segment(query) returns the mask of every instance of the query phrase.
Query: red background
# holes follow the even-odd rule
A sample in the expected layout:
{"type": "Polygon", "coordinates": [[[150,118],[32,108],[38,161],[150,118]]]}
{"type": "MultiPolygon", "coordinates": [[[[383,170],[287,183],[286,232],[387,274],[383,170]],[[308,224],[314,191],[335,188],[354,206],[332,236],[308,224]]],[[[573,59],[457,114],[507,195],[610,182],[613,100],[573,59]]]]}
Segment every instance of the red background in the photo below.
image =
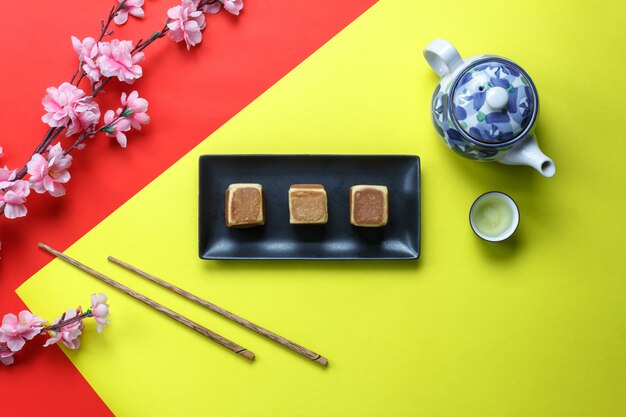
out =
{"type": "MultiPolygon", "coordinates": [[[[109,83],[106,96],[99,100],[102,111],[119,106],[119,92],[136,90],[148,100],[152,122],[141,131],[130,133],[128,149],[122,150],[112,137],[96,136],[85,149],[75,153],[66,197],[58,198],[32,193],[28,201],[29,216],[15,220],[0,218],[0,315],[21,310],[25,306],[13,291],[52,258],[37,249],[36,242],[42,241],[60,249],[65,249],[318,48],[373,4],[376,0],[356,0],[324,3],[307,1],[245,0],[245,9],[239,17],[223,13],[208,16],[202,44],[188,52],[183,45],[176,45],[165,37],[147,48],[143,77],[132,86],[109,83]]],[[[4,19],[0,29],[2,111],[0,115],[2,130],[0,142],[5,154],[0,163],[11,168],[21,167],[47,130],[40,120],[43,113],[41,101],[47,87],[56,86],[69,79],[76,66],[76,58],[69,37],[98,36],[100,19],[106,16],[112,1],[64,0],[37,3],[5,2],[0,7],[4,19]]],[[[41,348],[42,340],[35,340],[16,356],[14,366],[0,368],[1,415],[13,417],[32,415],[111,415],[109,410],[58,347],[41,348]]],[[[136,40],[148,36],[162,26],[168,8],[177,4],[176,0],[146,0],[144,21],[131,17],[126,25],[116,28],[115,38],[136,40]]]]}

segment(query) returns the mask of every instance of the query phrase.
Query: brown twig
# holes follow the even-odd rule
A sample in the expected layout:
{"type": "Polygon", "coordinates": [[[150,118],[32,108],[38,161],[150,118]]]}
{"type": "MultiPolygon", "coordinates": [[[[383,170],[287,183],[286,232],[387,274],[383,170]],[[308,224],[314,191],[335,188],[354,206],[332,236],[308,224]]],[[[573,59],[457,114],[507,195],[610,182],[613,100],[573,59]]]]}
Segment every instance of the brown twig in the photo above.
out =
{"type": "Polygon", "coordinates": [[[109,27],[113,21],[115,17],[126,5],[126,1],[121,1],[117,6],[113,6],[110,11],[107,19],[106,24],[102,19],[101,24],[101,32],[97,42],[100,42],[104,37],[104,36],[112,34],[112,31],[107,33],[109,27]]]}
{"type": "Polygon", "coordinates": [[[141,52],[148,46],[156,40],[161,38],[165,36],[169,32],[169,28],[167,25],[171,19],[168,18],[165,23],[162,29],[152,34],[149,38],[144,41],[140,40],[130,53],[133,54],[141,52]]]}
{"type": "Polygon", "coordinates": [[[69,148],[64,151],[64,155],[66,155],[76,148],[83,142],[87,139],[102,131],[105,131],[111,127],[115,126],[116,122],[120,120],[121,118],[126,117],[124,114],[127,109],[127,106],[124,106],[121,111],[112,121],[107,124],[103,125],[99,128],[93,131],[93,128],[82,133],[78,138],[69,148]]]}
{"type": "MultiPolygon", "coordinates": [[[[82,67],[83,61],[81,60],[80,59],[76,70],[73,74],[69,82],[71,83],[69,84],[73,84],[75,79],[82,67]]],[[[77,86],[80,82],[80,78],[79,80],[76,84],[77,86]]],[[[84,75],[84,70],[83,73],[84,75]]],[[[82,78],[82,73],[81,76],[82,78]]]]}
{"type": "Polygon", "coordinates": [[[58,323],[43,328],[41,332],[54,331],[58,330],[66,326],[82,320],[86,318],[94,316],[90,308],[89,310],[81,314],[70,319],[63,321],[66,315],[65,311],[60,319],[58,323]]]}

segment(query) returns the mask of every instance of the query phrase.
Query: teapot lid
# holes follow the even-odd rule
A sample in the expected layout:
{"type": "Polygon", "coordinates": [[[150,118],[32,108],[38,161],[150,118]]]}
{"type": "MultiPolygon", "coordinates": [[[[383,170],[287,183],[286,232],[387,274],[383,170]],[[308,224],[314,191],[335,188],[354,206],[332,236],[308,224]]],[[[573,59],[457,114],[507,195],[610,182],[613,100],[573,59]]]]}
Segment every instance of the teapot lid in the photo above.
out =
{"type": "Polygon", "coordinates": [[[476,61],[458,76],[452,88],[451,112],[454,116],[453,121],[457,128],[462,131],[472,139],[483,145],[501,145],[507,142],[512,142],[526,134],[532,127],[537,114],[538,102],[536,90],[529,76],[517,65],[503,58],[492,57],[476,61]]]}

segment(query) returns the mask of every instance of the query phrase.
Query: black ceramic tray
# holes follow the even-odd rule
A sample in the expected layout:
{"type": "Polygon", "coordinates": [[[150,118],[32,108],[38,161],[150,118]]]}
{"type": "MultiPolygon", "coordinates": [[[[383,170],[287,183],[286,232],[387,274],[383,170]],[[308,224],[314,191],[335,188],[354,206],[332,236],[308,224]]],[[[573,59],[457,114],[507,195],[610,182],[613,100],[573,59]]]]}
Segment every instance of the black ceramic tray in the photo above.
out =
{"type": "Polygon", "coordinates": [[[204,259],[274,259],[279,260],[312,259],[328,260],[389,259],[417,259],[420,251],[420,164],[418,156],[398,155],[203,155],[199,161],[199,256],[204,259]],[[265,192],[266,222],[264,226],[245,229],[228,228],[225,224],[225,191],[231,183],[252,183],[261,183],[265,192]],[[387,226],[379,228],[366,228],[351,226],[349,218],[349,187],[358,184],[387,185],[389,194],[389,218],[387,226]],[[329,219],[327,225],[293,225],[289,223],[288,192],[290,184],[317,183],[324,185],[328,196],[329,219]]]}

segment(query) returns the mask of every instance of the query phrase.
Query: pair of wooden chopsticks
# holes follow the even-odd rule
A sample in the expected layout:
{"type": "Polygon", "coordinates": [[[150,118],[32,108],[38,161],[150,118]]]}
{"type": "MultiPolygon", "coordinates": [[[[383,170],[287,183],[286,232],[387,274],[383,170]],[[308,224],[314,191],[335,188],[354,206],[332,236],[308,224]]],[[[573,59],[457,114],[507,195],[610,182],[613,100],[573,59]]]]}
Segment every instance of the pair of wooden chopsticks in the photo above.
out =
{"type": "MultiPolygon", "coordinates": [[[[146,304],[173,319],[193,329],[217,343],[250,360],[254,359],[254,354],[245,348],[196,323],[166,307],[100,273],[55,249],[40,242],[39,247],[59,258],[84,271],[117,289],[146,304]]],[[[311,360],[324,366],[328,363],[326,358],[283,337],[245,319],[212,303],[171,284],[113,257],[109,256],[108,260],[133,272],[213,311],[253,331],[266,337],[311,360]]]]}

